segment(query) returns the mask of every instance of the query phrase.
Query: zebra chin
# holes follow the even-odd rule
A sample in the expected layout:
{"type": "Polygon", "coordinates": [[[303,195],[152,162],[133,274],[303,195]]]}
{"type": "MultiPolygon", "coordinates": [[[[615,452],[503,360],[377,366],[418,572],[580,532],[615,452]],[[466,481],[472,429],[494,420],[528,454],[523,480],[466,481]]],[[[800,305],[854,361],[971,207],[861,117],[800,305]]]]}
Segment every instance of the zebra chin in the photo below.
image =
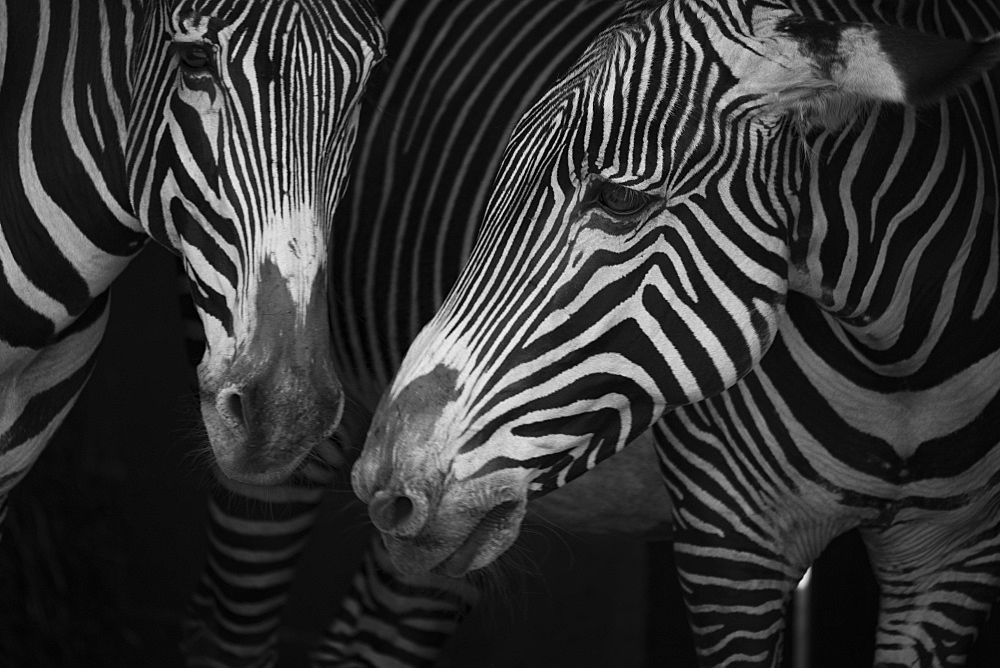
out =
{"type": "Polygon", "coordinates": [[[507,501],[489,509],[478,518],[467,522],[458,522],[442,520],[414,537],[402,538],[382,532],[383,541],[393,562],[402,573],[411,575],[431,573],[458,578],[470,572],[490,565],[514,543],[519,534],[521,522],[525,514],[526,502],[507,501]]]}

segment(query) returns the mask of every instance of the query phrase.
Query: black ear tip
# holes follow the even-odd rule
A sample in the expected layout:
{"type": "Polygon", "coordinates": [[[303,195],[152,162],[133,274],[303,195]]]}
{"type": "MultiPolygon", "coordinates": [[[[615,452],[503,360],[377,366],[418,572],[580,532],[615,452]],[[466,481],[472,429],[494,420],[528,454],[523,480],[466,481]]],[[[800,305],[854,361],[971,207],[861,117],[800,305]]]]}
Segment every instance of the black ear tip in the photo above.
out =
{"type": "Polygon", "coordinates": [[[880,42],[882,47],[904,84],[907,103],[919,105],[936,102],[956,93],[962,88],[995,67],[1000,61],[1000,39],[981,42],[947,39],[918,32],[899,29],[880,30],[880,42]]]}

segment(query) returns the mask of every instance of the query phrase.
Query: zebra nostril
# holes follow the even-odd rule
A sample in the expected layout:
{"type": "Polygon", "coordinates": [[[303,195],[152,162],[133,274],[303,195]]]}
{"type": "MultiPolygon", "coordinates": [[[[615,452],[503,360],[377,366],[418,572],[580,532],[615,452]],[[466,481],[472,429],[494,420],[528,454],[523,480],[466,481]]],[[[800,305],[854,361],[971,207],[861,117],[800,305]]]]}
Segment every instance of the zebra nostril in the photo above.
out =
{"type": "Polygon", "coordinates": [[[244,419],[242,399],[239,393],[234,392],[226,398],[226,407],[233,418],[237,423],[244,424],[244,419]]]}
{"type": "Polygon", "coordinates": [[[414,505],[411,499],[406,496],[399,496],[392,502],[391,515],[391,521],[395,527],[405,522],[413,513],[414,509],[414,505]]]}
{"type": "Polygon", "coordinates": [[[369,505],[369,513],[373,522],[379,530],[397,536],[412,536],[419,532],[423,524],[423,506],[420,499],[416,499],[406,494],[394,494],[387,492],[377,492],[369,505]]]}
{"type": "Polygon", "coordinates": [[[244,403],[244,399],[239,390],[235,388],[229,388],[219,393],[216,403],[216,407],[224,422],[232,429],[243,431],[248,428],[247,419],[244,403]]]}

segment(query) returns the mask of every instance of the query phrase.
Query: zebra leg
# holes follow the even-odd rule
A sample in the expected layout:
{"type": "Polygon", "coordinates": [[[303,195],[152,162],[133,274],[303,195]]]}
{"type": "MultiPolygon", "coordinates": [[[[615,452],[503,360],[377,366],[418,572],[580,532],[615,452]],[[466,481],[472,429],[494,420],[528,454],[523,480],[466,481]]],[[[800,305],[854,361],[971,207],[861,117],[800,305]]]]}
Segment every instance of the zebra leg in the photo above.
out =
{"type": "Polygon", "coordinates": [[[184,630],[182,650],[189,668],[260,668],[275,665],[277,658],[277,639],[281,613],[287,600],[297,560],[305,548],[332,470],[325,463],[310,462],[296,479],[296,484],[277,488],[253,487],[234,483],[216,471],[217,484],[210,495],[208,528],[209,546],[207,563],[190,604],[184,630]]]}
{"type": "Polygon", "coordinates": [[[979,629],[983,627],[1000,592],[1000,529],[995,520],[977,526],[975,531],[960,534],[953,526],[923,523],[895,525],[883,531],[868,529],[862,531],[880,589],[880,608],[876,644],[875,664],[876,668],[963,666],[979,629]]]}
{"type": "Polygon", "coordinates": [[[790,565],[780,552],[763,549],[761,544],[738,544],[731,540],[721,540],[718,534],[695,533],[684,528],[679,531],[674,544],[675,559],[700,666],[755,667],[780,667],[785,630],[786,612],[791,595],[805,568],[790,565]]]}
{"type": "Polygon", "coordinates": [[[472,584],[464,580],[432,575],[404,575],[394,567],[378,535],[373,532],[370,546],[364,557],[362,568],[354,577],[351,589],[343,601],[340,612],[328,629],[319,647],[313,652],[311,665],[315,668],[343,667],[388,668],[425,668],[433,665],[442,647],[478,599],[478,591],[472,584]]]}

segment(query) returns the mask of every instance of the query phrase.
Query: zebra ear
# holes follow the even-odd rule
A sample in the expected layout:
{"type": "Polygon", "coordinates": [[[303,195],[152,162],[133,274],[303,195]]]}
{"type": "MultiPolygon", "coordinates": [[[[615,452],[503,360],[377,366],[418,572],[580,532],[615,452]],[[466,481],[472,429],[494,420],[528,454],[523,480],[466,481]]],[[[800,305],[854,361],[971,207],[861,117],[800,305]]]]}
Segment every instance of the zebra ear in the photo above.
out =
{"type": "Polygon", "coordinates": [[[833,23],[791,15],[776,23],[775,40],[781,51],[782,75],[773,80],[772,104],[781,110],[792,112],[809,125],[836,127],[855,114],[860,108],[873,102],[891,102],[915,105],[935,103],[956,92],[1000,62],[1000,39],[983,42],[948,39],[895,26],[852,23],[833,23]]]}

